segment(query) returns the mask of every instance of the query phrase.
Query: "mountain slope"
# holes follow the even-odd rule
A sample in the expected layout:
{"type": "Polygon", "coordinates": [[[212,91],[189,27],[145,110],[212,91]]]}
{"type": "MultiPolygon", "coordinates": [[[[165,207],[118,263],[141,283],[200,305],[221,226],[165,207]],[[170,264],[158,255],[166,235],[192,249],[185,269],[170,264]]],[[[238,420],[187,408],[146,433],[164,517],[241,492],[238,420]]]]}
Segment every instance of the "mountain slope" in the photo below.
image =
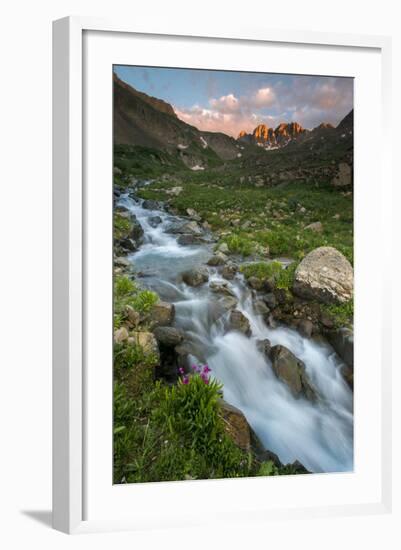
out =
{"type": "Polygon", "coordinates": [[[134,89],[114,75],[114,143],[120,145],[138,145],[166,151],[177,154],[186,165],[192,168],[206,168],[210,163],[237,158],[239,147],[238,143],[232,138],[222,133],[202,132],[196,128],[178,119],[171,105],[163,101],[149,96],[134,89]]]}
{"type": "MultiPolygon", "coordinates": [[[[334,128],[329,124],[322,123],[311,131],[302,131],[281,146],[273,146],[253,147],[253,153],[249,153],[241,162],[241,168],[251,175],[249,181],[253,181],[258,184],[270,186],[292,181],[330,181],[337,187],[352,185],[353,147],[353,110],[334,128]]],[[[242,133],[240,140],[241,143],[245,136],[242,133]]]]}

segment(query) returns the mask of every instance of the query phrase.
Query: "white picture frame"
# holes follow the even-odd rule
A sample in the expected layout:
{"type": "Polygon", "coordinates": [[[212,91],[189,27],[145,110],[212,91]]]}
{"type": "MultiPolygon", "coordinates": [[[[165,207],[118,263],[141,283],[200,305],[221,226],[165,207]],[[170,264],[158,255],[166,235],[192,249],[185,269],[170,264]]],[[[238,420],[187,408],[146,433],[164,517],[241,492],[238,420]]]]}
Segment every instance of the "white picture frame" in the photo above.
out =
{"type": "MultiPolygon", "coordinates": [[[[97,476],[94,468],[89,468],[85,456],[90,445],[88,438],[91,429],[90,412],[88,416],[87,335],[85,318],[89,314],[86,306],[88,253],[91,241],[87,236],[89,223],[85,206],[87,195],[84,183],[86,177],[85,156],[88,152],[84,140],[85,100],[84,87],[86,75],[82,62],[88,54],[84,37],[85,33],[113,37],[143,37],[156,40],[169,37],[189,43],[193,41],[219,41],[227,44],[245,42],[248,46],[270,44],[287,45],[311,50],[316,47],[338,48],[344,52],[374,51],[380,66],[380,102],[377,106],[378,122],[384,137],[390,133],[390,65],[391,45],[389,37],[381,37],[253,29],[225,30],[186,28],[171,24],[163,28],[145,28],[139,23],[100,20],[91,18],[69,17],[54,22],[53,46],[53,528],[69,533],[107,530],[144,528],[153,525],[174,525],[174,520],[168,516],[158,522],[144,505],[143,515],[132,517],[107,514],[106,508],[100,508],[96,517],[88,517],[88,471],[97,476]]],[[[325,502],[320,506],[311,502],[304,506],[301,502],[289,507],[272,503],[269,510],[270,517],[311,517],[315,515],[339,515],[389,512],[391,508],[391,366],[388,323],[389,305],[380,294],[377,304],[382,316],[377,352],[379,375],[368,391],[376,393],[380,421],[376,431],[380,446],[374,468],[377,475],[376,499],[367,494],[360,501],[356,498],[325,502]]],[[[146,489],[136,486],[145,500],[150,492],[164,498],[189,499],[189,492],[197,492],[202,499],[206,487],[208,493],[219,490],[233,495],[239,487],[232,484],[242,482],[242,490],[255,491],[266,479],[211,482],[152,484],[146,489]]],[[[382,194],[391,195],[390,162],[386,148],[382,147],[377,173],[382,194]]],[[[241,513],[244,521],[265,521],[265,510],[256,504],[251,513],[241,513]]],[[[385,272],[377,270],[372,275],[382,291],[387,284],[385,272]]],[[[214,518],[202,519],[190,513],[184,519],[185,525],[197,524],[214,518]]],[[[317,476],[314,491],[324,491],[327,477],[317,476]]],[[[381,220],[380,235],[386,230],[385,208],[382,204],[379,216],[381,220]]],[[[229,520],[236,520],[234,503],[229,520]]],[[[215,516],[214,521],[224,521],[228,518],[215,516]]],[[[371,206],[367,198],[366,207],[371,206]]]]}

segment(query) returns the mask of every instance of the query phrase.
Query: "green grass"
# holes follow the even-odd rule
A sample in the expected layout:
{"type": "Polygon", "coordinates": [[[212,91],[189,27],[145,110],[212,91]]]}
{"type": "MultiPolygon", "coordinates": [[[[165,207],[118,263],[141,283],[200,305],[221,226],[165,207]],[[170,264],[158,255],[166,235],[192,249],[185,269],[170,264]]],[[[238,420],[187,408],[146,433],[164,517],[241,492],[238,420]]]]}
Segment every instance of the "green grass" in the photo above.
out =
{"type": "Polygon", "coordinates": [[[281,274],[283,270],[282,263],[275,261],[270,262],[260,262],[244,265],[240,268],[242,272],[246,278],[252,277],[256,277],[263,280],[268,279],[273,279],[275,282],[281,274]]]}
{"type": "Polygon", "coordinates": [[[250,256],[255,250],[255,244],[251,239],[246,237],[239,234],[233,234],[225,238],[223,238],[222,242],[226,242],[228,246],[231,253],[238,254],[245,256],[250,256]]]}
{"type": "Polygon", "coordinates": [[[353,263],[353,203],[352,196],[346,196],[328,185],[312,186],[306,183],[289,184],[284,188],[258,188],[245,184],[239,184],[237,176],[220,176],[218,169],[198,174],[189,173],[181,183],[183,190],[178,197],[170,197],[164,191],[176,183],[158,181],[139,192],[142,197],[164,200],[170,200],[171,205],[181,214],[185,214],[187,208],[194,208],[204,219],[210,223],[213,231],[227,233],[221,237],[230,246],[231,251],[245,255],[251,255],[261,247],[269,247],[271,257],[286,256],[299,260],[316,247],[323,246],[333,246],[341,252],[353,263]],[[321,234],[303,228],[316,220],[324,224],[321,234]],[[233,220],[240,220],[236,227],[232,227],[233,220]],[[241,228],[245,222],[251,223],[247,228],[241,228]]]}
{"type": "Polygon", "coordinates": [[[141,289],[133,280],[126,276],[116,276],[114,282],[114,327],[118,328],[123,324],[126,313],[126,306],[130,306],[140,314],[144,314],[149,313],[154,304],[155,304],[159,301],[159,297],[155,292],[145,289],[141,289]]]}
{"type": "Polygon", "coordinates": [[[250,264],[242,265],[240,269],[246,278],[252,277],[256,277],[262,280],[268,280],[272,282],[276,288],[283,289],[289,291],[291,291],[293,284],[295,271],[298,264],[294,262],[285,268],[279,261],[272,261],[270,262],[257,262],[250,264]]]}
{"type": "Polygon", "coordinates": [[[270,462],[260,464],[251,453],[239,449],[225,430],[219,402],[221,386],[217,381],[211,379],[207,385],[199,375],[192,375],[186,385],[181,381],[176,385],[170,387],[157,382],[150,391],[145,385],[143,391],[132,398],[128,392],[126,386],[118,381],[114,385],[114,483],[124,483],[194,479],[229,478],[261,475],[268,476],[297,472],[288,471],[288,467],[278,468],[270,462]]]}
{"type": "Polygon", "coordinates": [[[116,383],[114,389],[114,483],[234,477],[247,475],[250,471],[250,460],[248,454],[239,450],[225,432],[223,422],[219,414],[219,385],[213,381],[206,385],[199,376],[193,376],[187,385],[180,382],[174,386],[170,387],[157,383],[150,392],[145,390],[138,398],[132,400],[122,384],[116,383]]]}
{"type": "Polygon", "coordinates": [[[129,220],[117,212],[114,212],[113,220],[114,234],[114,238],[117,240],[128,237],[131,230],[131,224],[129,220]]]}
{"type": "Polygon", "coordinates": [[[353,323],[354,309],[354,304],[353,299],[349,301],[341,304],[322,304],[321,309],[330,317],[333,322],[335,327],[338,328],[346,326],[352,327],[353,323]]]}
{"type": "Polygon", "coordinates": [[[132,177],[140,179],[150,179],[158,177],[165,174],[174,174],[178,171],[183,171],[188,170],[180,159],[176,156],[172,155],[165,151],[139,146],[119,145],[114,145],[114,164],[122,171],[122,175],[114,176],[114,180],[117,185],[124,187],[129,185],[132,177]]]}

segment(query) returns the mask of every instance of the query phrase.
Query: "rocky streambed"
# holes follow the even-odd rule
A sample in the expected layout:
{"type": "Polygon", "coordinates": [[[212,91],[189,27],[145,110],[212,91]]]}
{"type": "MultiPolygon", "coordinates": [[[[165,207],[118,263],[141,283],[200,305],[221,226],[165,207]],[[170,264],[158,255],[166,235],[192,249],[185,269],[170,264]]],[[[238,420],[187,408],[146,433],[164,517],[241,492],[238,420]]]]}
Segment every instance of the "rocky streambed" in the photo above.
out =
{"type": "MultiPolygon", "coordinates": [[[[330,299],[331,286],[325,289],[325,278],[314,277],[310,270],[299,277],[300,299],[287,304],[285,294],[270,283],[254,277],[245,278],[239,269],[241,258],[233,258],[224,244],[215,251],[215,238],[194,210],[185,218],[170,214],[160,202],[139,200],[135,188],[116,193],[116,207],[132,224],[131,236],[115,243],[118,256],[114,259],[117,270],[129,272],[132,268],[143,286],[157,292],[161,301],[153,311],[151,324],[159,355],[157,376],[171,383],[177,380],[179,367],[187,371],[192,363],[208,363],[213,376],[223,383],[223,411],[234,437],[240,448],[255,448],[262,458],[268,456],[277,462],[302,464],[308,471],[317,472],[349,471],[353,469],[353,398],[351,386],[351,336],[343,331],[332,331],[329,320],[319,317],[310,299],[309,289],[319,284],[320,298],[330,299]],[[332,346],[348,361],[348,366],[332,346]]],[[[335,292],[350,292],[350,276],[340,264],[340,280],[336,280],[335,292]]],[[[323,251],[318,256],[324,267],[328,255],[332,257],[332,251],[323,251]]]]}

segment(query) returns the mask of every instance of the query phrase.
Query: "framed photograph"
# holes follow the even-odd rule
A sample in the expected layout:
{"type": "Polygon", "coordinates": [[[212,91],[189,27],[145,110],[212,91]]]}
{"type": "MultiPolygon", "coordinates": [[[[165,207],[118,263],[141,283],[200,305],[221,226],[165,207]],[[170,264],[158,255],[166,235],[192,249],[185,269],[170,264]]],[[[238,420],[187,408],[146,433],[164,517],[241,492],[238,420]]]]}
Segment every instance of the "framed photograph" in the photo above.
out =
{"type": "Polygon", "coordinates": [[[388,38],[251,30],[216,32],[212,29],[146,29],[128,24],[73,17],[54,22],[53,66],[54,164],[54,219],[53,506],[54,527],[67,533],[239,521],[266,521],[270,518],[383,513],[391,509],[390,413],[391,409],[390,364],[385,262],[372,259],[385,239],[390,181],[386,144],[389,131],[390,43],[388,38]]]}

